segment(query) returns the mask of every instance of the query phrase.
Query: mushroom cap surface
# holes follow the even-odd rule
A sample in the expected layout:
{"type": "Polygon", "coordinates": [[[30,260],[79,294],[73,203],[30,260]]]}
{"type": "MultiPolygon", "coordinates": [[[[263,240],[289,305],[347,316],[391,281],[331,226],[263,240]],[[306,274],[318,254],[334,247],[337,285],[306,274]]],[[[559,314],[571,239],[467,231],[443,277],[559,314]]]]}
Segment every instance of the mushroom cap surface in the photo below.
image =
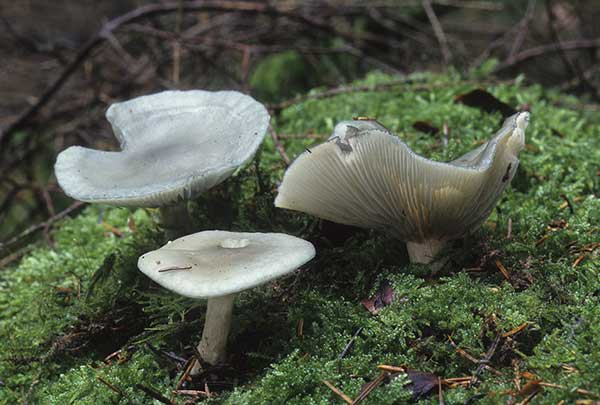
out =
{"type": "Polygon", "coordinates": [[[262,141],[269,122],[269,115],[263,105],[246,95],[233,91],[212,92],[199,90],[185,91],[166,91],[111,105],[106,114],[123,151],[117,152],[102,151],[76,146],[71,147],[59,154],[55,166],[57,180],[66,194],[81,201],[100,202],[116,205],[156,207],[192,198],[226,179],[240,166],[251,158],[262,141]]]}
{"type": "Polygon", "coordinates": [[[221,231],[204,231],[176,239],[160,248],[142,255],[138,261],[138,267],[143,273],[162,286],[178,294],[193,298],[207,298],[221,296],[239,292],[257,286],[294,271],[315,256],[315,247],[309,242],[291,235],[276,233],[244,233],[221,231]]]}
{"type": "Polygon", "coordinates": [[[301,154],[286,171],[275,201],[277,207],[305,212],[330,221],[367,228],[382,229],[404,241],[421,242],[432,239],[443,240],[456,239],[480,225],[487,217],[516,172],[519,162],[517,155],[524,145],[524,133],[529,121],[529,112],[522,112],[507,118],[502,127],[489,141],[472,151],[449,163],[436,162],[416,154],[405,143],[375,122],[366,125],[364,121],[344,122],[337,125],[329,141],[301,154]]]}

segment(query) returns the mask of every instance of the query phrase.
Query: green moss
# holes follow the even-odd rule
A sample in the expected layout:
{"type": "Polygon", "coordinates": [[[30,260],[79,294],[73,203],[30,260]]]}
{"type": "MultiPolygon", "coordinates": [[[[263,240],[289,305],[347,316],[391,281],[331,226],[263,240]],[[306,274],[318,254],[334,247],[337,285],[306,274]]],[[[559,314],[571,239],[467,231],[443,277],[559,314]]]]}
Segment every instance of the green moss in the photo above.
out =
{"type": "Polygon", "coordinates": [[[314,78],[317,72],[313,66],[307,62],[301,54],[295,51],[288,51],[273,55],[260,62],[253,71],[250,78],[250,85],[254,93],[260,100],[270,101],[274,101],[291,97],[308,89],[315,86],[318,82],[314,78]]]}
{"type": "MultiPolygon", "coordinates": [[[[600,115],[581,108],[577,100],[538,86],[524,86],[522,77],[510,82],[468,81],[451,72],[443,75],[418,74],[405,81],[375,73],[355,84],[373,86],[389,83],[385,90],[353,92],[323,99],[311,99],[283,110],[275,119],[277,133],[298,136],[313,134],[313,138],[281,138],[291,158],[330,133],[336,121],[357,116],[374,116],[419,152],[445,161],[456,157],[484,141],[500,127],[501,117],[453,102],[455,96],[482,85],[511,106],[529,104],[533,115],[518,173],[493,214],[480,230],[448,248],[453,259],[443,273],[432,278],[426,266],[410,265],[402,243],[370,230],[335,230],[307,215],[272,208],[277,183],[286,169],[269,138],[253,163],[191,204],[196,229],[284,231],[307,238],[317,245],[318,256],[308,267],[288,278],[240,295],[234,310],[235,321],[229,344],[236,388],[223,392],[216,401],[234,404],[274,403],[323,404],[340,400],[322,381],[327,380],[352,397],[356,397],[364,383],[377,377],[379,364],[404,365],[445,378],[473,375],[477,366],[456,351],[452,342],[478,359],[485,355],[498,333],[506,333],[525,324],[523,331],[502,340],[489,364],[503,375],[482,371],[478,386],[444,390],[445,403],[457,404],[476,399],[483,403],[506,402],[514,388],[515,369],[531,373],[539,379],[565,388],[546,388],[535,397],[539,403],[573,402],[587,396],[576,389],[595,391],[600,384],[598,281],[600,277],[597,252],[600,217],[600,203],[597,197],[600,154],[600,115]],[[397,298],[376,317],[365,310],[360,300],[373,295],[382,280],[389,280],[397,298]],[[447,149],[438,137],[418,132],[411,126],[418,120],[440,127],[446,122],[452,131],[447,149]],[[338,357],[360,327],[352,347],[343,359],[338,357]],[[495,263],[499,260],[511,275],[508,283],[495,263]],[[512,237],[507,239],[509,217],[512,223],[512,237]],[[574,212],[564,205],[567,198],[574,212]]],[[[200,335],[205,303],[182,298],[163,290],[137,273],[137,256],[164,243],[153,211],[90,207],[75,219],[63,221],[51,235],[55,246],[39,248],[14,267],[0,271],[0,402],[13,403],[26,397],[46,403],[148,403],[152,399],[135,384],[141,384],[169,398],[181,374],[181,365],[166,356],[167,351],[188,359],[200,335]],[[106,355],[125,347],[125,362],[102,362],[106,355]],[[121,239],[98,222],[98,217],[123,232],[121,239]],[[127,228],[127,217],[132,216],[138,231],[127,228]],[[118,388],[119,394],[99,380],[99,376],[118,388]]],[[[412,402],[409,381],[402,376],[373,390],[364,403],[412,402]]],[[[436,395],[422,401],[437,404],[436,395]]]]}

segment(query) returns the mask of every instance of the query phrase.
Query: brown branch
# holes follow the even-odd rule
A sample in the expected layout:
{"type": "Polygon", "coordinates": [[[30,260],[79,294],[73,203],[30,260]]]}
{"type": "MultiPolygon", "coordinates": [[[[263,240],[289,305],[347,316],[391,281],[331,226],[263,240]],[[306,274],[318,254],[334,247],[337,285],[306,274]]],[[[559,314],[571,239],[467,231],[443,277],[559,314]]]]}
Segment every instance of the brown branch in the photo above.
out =
{"type": "Polygon", "coordinates": [[[349,404],[353,404],[353,400],[336,387],[333,384],[326,380],[322,380],[323,383],[344,401],[349,404]]]}
{"type": "Polygon", "coordinates": [[[470,361],[476,364],[480,364],[483,368],[493,373],[498,376],[502,376],[502,373],[484,362],[480,363],[480,360],[477,359],[463,349],[461,348],[449,337],[449,343],[450,343],[452,347],[454,347],[458,354],[470,361]]]}
{"type": "Polygon", "coordinates": [[[271,104],[267,107],[276,114],[287,107],[312,99],[320,99],[333,97],[338,95],[356,92],[365,92],[386,90],[395,86],[408,83],[411,79],[401,79],[375,85],[353,86],[340,86],[317,93],[313,94],[308,94],[295,97],[277,104],[271,104]]]}
{"type": "Polygon", "coordinates": [[[85,204],[87,204],[83,202],[77,201],[62,211],[45,221],[41,223],[33,225],[28,228],[19,234],[4,243],[0,243],[0,250],[8,248],[16,243],[20,240],[41,229],[47,229],[50,225],[59,220],[65,217],[85,204]]]}
{"type": "Polygon", "coordinates": [[[448,64],[452,58],[452,54],[450,50],[448,45],[448,41],[437,16],[434,11],[430,0],[422,0],[422,5],[425,11],[433,29],[435,35],[439,43],[443,58],[445,64],[448,64]]]}
{"type": "Polygon", "coordinates": [[[275,131],[271,125],[270,124],[268,129],[276,149],[282,158],[286,165],[286,166],[290,166],[291,160],[287,154],[275,131]]]}
{"type": "Polygon", "coordinates": [[[136,386],[134,387],[142,391],[147,395],[162,403],[169,405],[175,405],[175,402],[172,401],[164,396],[160,393],[154,389],[138,383],[138,384],[133,385],[136,386]]]}
{"type": "Polygon", "coordinates": [[[517,34],[510,50],[508,58],[513,58],[521,48],[528,31],[529,24],[533,18],[536,4],[536,0],[529,0],[525,14],[521,21],[519,22],[517,34]]]}
{"type": "Polygon", "coordinates": [[[499,344],[502,339],[502,333],[498,332],[495,339],[483,358],[478,361],[479,364],[475,372],[472,377],[471,384],[474,384],[483,370],[488,364],[491,359],[495,353],[499,344]]]}
{"type": "MultiPolygon", "coordinates": [[[[564,48],[560,47],[559,52],[560,57],[567,70],[571,72],[571,75],[576,77],[579,79],[579,83],[584,87],[598,100],[600,94],[597,88],[587,79],[583,70],[577,63],[577,61],[570,59],[564,48]]],[[[552,8],[552,0],[546,0],[546,11],[548,18],[548,23],[551,36],[555,43],[561,44],[562,41],[555,26],[555,17],[552,8]]]]}
{"type": "MultiPolygon", "coordinates": [[[[153,3],[142,6],[109,21],[91,38],[84,45],[79,51],[73,60],[43,94],[39,97],[38,101],[20,114],[18,118],[0,132],[0,149],[4,148],[9,138],[18,130],[22,129],[29,120],[36,115],[38,111],[50,101],[77,69],[89,56],[94,49],[108,38],[112,32],[125,25],[146,17],[162,14],[177,12],[181,10],[188,11],[204,11],[237,12],[249,14],[260,14],[281,17],[286,17],[304,24],[315,29],[333,34],[349,40],[357,40],[356,35],[351,32],[342,31],[327,23],[314,18],[309,18],[287,9],[279,8],[273,4],[256,2],[217,0],[198,0],[186,2],[174,1],[162,3],[153,3]]],[[[385,39],[365,34],[361,39],[380,44],[386,44],[385,39]]]]}
{"type": "Polygon", "coordinates": [[[548,53],[552,53],[582,49],[596,48],[600,48],[600,38],[594,39],[584,39],[560,42],[561,43],[554,43],[530,48],[515,55],[513,57],[498,65],[495,72],[498,72],[514,66],[530,59],[544,55],[548,53]]]}

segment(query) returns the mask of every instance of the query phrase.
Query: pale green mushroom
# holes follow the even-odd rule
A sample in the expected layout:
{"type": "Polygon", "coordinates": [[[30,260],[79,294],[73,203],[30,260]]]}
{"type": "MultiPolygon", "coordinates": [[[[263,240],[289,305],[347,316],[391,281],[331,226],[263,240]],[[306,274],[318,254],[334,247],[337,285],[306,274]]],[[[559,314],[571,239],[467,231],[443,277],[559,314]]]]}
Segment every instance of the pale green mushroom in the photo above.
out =
{"type": "MultiPolygon", "coordinates": [[[[147,276],[160,285],[176,293],[187,297],[208,300],[206,316],[201,340],[197,348],[203,360],[210,364],[215,365],[226,361],[226,345],[231,323],[234,299],[238,293],[268,282],[292,272],[315,256],[315,247],[309,242],[290,235],[278,233],[245,233],[221,231],[204,231],[182,237],[167,244],[159,249],[143,254],[138,261],[138,268],[147,276]]],[[[192,374],[197,373],[201,367],[197,363],[192,370],[192,374]]]]}
{"type": "Polygon", "coordinates": [[[506,119],[501,129],[487,142],[476,149],[449,163],[436,162],[417,155],[404,142],[374,121],[347,121],[337,124],[329,141],[301,154],[286,171],[275,201],[277,207],[300,211],[334,222],[366,228],[382,229],[406,243],[411,262],[430,263],[448,241],[459,238],[483,224],[516,172],[519,162],[517,155],[524,145],[524,133],[531,115],[527,112],[521,112],[506,119]]]}
{"type": "Polygon", "coordinates": [[[262,142],[269,123],[269,115],[263,105],[246,95],[233,91],[212,92],[199,90],[184,91],[166,91],[110,105],[106,115],[120,144],[122,150],[118,152],[101,151],[77,146],[71,147],[60,153],[55,164],[55,171],[58,182],[67,195],[81,201],[110,204],[119,206],[160,207],[164,226],[170,239],[183,233],[189,225],[186,202],[228,178],[235,170],[249,160],[262,142]]]}

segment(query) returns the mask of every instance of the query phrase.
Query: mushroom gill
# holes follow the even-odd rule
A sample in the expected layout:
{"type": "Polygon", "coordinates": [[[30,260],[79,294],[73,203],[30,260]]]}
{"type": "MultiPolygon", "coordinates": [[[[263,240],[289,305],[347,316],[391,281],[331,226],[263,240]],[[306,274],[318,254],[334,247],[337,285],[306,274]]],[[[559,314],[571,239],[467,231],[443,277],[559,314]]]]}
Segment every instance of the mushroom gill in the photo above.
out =
{"type": "Polygon", "coordinates": [[[433,161],[416,154],[402,141],[375,121],[347,121],[339,123],[328,141],[300,155],[286,171],[275,201],[277,207],[300,211],[335,222],[367,228],[381,229],[406,242],[412,262],[429,263],[446,241],[459,238],[482,224],[515,174],[519,162],[517,155],[524,145],[524,133],[529,121],[529,112],[522,112],[509,117],[501,128],[489,141],[454,161],[446,163],[433,161]]]}

